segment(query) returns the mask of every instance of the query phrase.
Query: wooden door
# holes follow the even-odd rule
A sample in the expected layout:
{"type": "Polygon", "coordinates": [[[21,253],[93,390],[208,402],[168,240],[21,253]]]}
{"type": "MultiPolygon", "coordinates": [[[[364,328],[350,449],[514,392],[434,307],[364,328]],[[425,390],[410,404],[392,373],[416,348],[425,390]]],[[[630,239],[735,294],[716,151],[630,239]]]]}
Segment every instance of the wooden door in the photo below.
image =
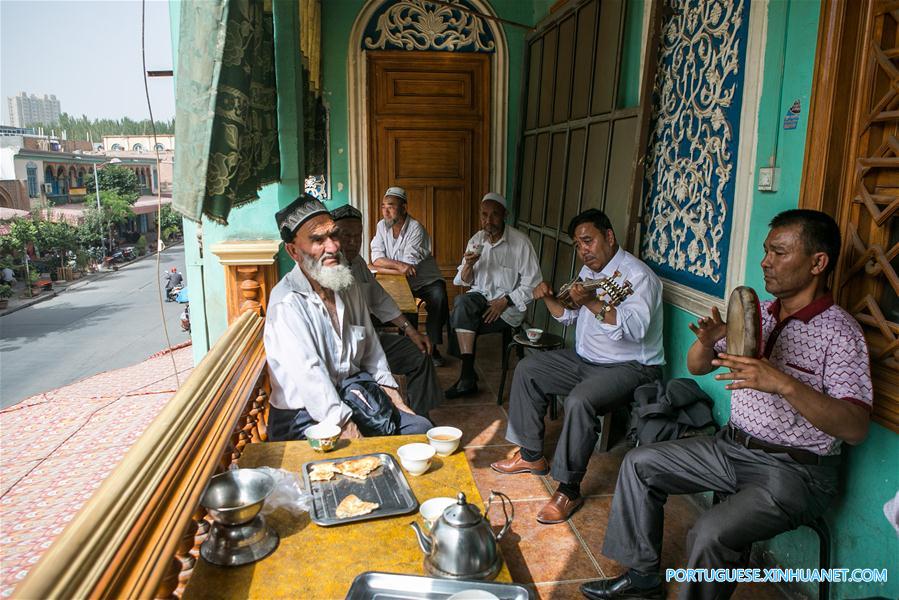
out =
{"type": "Polygon", "coordinates": [[[372,236],[380,214],[380,201],[385,190],[391,186],[401,186],[407,190],[409,214],[421,222],[431,236],[433,252],[451,290],[453,277],[468,239],[479,227],[477,215],[478,201],[487,190],[489,169],[489,56],[484,54],[437,52],[385,52],[368,52],[369,163],[372,174],[369,192],[369,231],[372,236]]]}
{"type": "Polygon", "coordinates": [[[822,7],[808,140],[800,205],[825,211],[839,221],[843,237],[842,253],[834,278],[835,299],[861,323],[868,341],[874,385],[874,420],[899,433],[899,13],[895,2],[882,1],[826,0],[822,7]]]}

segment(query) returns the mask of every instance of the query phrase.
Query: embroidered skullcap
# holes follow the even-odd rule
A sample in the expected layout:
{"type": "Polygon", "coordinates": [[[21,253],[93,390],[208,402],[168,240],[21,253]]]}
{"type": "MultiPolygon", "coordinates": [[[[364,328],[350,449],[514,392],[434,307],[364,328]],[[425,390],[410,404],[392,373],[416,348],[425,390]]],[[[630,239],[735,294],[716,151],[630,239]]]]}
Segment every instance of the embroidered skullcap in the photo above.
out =
{"type": "Polygon", "coordinates": [[[405,189],[401,187],[389,187],[383,196],[386,197],[391,196],[399,198],[404,202],[408,201],[407,200],[407,195],[405,189]]]}
{"type": "Polygon", "coordinates": [[[320,214],[329,214],[329,212],[323,203],[309,194],[304,193],[290,204],[277,212],[275,216],[276,221],[282,240],[286,242],[291,242],[300,226],[310,218],[320,214]]]}
{"type": "Polygon", "coordinates": [[[504,209],[507,208],[506,200],[501,194],[490,192],[485,194],[481,201],[482,203],[489,200],[493,201],[501,205],[504,209]]]}
{"type": "Polygon", "coordinates": [[[331,211],[331,217],[335,222],[343,219],[352,218],[362,220],[362,216],[361,212],[350,204],[345,204],[331,211]]]}

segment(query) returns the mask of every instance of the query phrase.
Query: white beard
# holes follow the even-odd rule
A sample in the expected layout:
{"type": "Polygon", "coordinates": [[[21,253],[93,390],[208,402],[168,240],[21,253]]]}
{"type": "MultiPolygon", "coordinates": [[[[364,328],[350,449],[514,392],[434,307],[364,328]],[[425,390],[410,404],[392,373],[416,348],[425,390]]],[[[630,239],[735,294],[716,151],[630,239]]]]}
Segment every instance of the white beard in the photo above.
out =
{"type": "Polygon", "coordinates": [[[328,254],[323,255],[320,260],[316,260],[304,254],[302,267],[307,276],[318,282],[323,287],[338,292],[348,289],[355,281],[350,268],[346,263],[345,259],[341,252],[336,255],[340,262],[338,266],[327,267],[322,264],[324,260],[335,257],[334,255],[328,254]]]}

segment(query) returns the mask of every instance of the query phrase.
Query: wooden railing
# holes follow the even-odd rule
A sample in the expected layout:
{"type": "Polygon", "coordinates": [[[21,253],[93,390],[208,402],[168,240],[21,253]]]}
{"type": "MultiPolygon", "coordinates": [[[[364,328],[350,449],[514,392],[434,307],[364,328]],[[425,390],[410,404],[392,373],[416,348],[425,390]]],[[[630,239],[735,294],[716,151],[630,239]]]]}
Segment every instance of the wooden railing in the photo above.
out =
{"type": "Polygon", "coordinates": [[[196,559],[197,535],[204,533],[206,523],[198,502],[209,479],[239,457],[246,444],[264,440],[269,391],[262,338],[263,318],[252,310],[239,315],[116,468],[37,563],[13,594],[19,598],[170,598],[183,588],[196,559]]]}

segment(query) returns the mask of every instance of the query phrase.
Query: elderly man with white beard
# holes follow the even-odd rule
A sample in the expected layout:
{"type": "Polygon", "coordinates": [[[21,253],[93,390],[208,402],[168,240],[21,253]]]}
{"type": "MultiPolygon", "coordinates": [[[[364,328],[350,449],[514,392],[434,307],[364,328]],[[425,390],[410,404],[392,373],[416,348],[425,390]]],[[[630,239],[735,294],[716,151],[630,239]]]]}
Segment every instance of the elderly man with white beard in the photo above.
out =
{"type": "Polygon", "coordinates": [[[325,206],[312,196],[303,195],[275,215],[286,251],[297,265],[273,288],[267,310],[264,341],[272,387],[268,435],[271,441],[303,439],[306,428],[317,423],[335,424],[341,428],[344,436],[425,433],[432,425],[428,420],[415,414],[404,404],[371,321],[363,294],[341,252],[337,228],[325,206]],[[379,429],[373,429],[373,422],[353,407],[361,404],[387,416],[376,423],[379,429]]]}

